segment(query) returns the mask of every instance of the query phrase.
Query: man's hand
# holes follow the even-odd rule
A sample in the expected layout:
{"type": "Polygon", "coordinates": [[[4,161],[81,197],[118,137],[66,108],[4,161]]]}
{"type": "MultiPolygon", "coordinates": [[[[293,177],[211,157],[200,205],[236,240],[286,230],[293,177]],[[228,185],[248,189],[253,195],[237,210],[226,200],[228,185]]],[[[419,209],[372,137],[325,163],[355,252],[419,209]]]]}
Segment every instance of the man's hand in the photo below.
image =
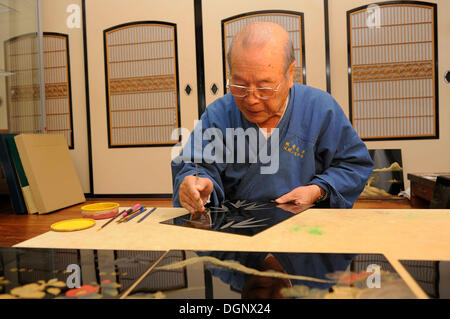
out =
{"type": "Polygon", "coordinates": [[[296,188],[290,192],[276,199],[275,202],[279,204],[283,204],[287,203],[292,202],[298,205],[305,204],[312,204],[315,202],[325,194],[325,191],[320,187],[316,185],[310,185],[306,186],[301,186],[296,188]]]}
{"type": "Polygon", "coordinates": [[[199,177],[197,181],[196,176],[186,176],[180,186],[179,195],[180,204],[185,208],[192,214],[196,212],[203,212],[205,209],[204,205],[207,201],[214,188],[213,182],[209,178],[205,178],[199,177]]]}
{"type": "Polygon", "coordinates": [[[285,204],[278,204],[276,207],[292,213],[295,214],[301,213],[312,206],[314,205],[310,204],[300,204],[302,205],[296,204],[289,203],[285,204]]]}

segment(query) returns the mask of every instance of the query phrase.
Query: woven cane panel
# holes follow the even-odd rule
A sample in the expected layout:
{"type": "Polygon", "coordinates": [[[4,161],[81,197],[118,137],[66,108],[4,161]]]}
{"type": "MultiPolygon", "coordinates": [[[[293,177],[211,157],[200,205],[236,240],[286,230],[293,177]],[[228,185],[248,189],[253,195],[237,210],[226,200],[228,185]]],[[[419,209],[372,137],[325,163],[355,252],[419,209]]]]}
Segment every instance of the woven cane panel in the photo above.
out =
{"type": "MultiPolygon", "coordinates": [[[[37,35],[33,34],[19,37],[6,42],[6,56],[7,70],[16,74],[7,78],[8,95],[9,131],[17,133],[40,133],[42,117],[40,102],[40,82],[37,52],[37,35]]],[[[46,131],[51,134],[61,134],[65,136],[69,147],[73,148],[72,128],[71,119],[71,104],[69,91],[70,83],[68,64],[67,37],[62,35],[44,34],[43,39],[43,63],[45,90],[45,122],[46,131]]]]}
{"type": "Polygon", "coordinates": [[[436,136],[436,108],[435,83],[434,79],[435,67],[433,7],[411,4],[379,5],[375,22],[368,23],[368,13],[366,9],[351,13],[349,22],[351,55],[351,101],[352,123],[362,139],[379,139],[421,137],[431,137],[436,136]]]}
{"type": "MultiPolygon", "coordinates": [[[[130,286],[136,282],[149,267],[151,265],[156,262],[161,255],[161,252],[149,251],[119,251],[117,253],[117,260],[126,260],[131,261],[127,264],[119,266],[119,279],[123,290],[127,290],[130,286]]],[[[186,288],[187,284],[187,280],[184,269],[175,269],[177,270],[163,271],[153,271],[149,274],[132,290],[132,294],[142,292],[149,292],[164,291],[176,289],[186,288]]],[[[186,259],[185,256],[184,251],[170,251],[157,266],[161,266],[181,261],[186,259]]]]}
{"type": "Polygon", "coordinates": [[[178,127],[178,89],[176,67],[175,26],[147,23],[143,24],[130,25],[105,32],[107,63],[108,106],[110,142],[110,146],[149,145],[175,144],[179,141],[171,138],[172,131],[178,127]]]}
{"type": "MultiPolygon", "coordinates": [[[[279,13],[263,13],[261,14],[257,14],[249,15],[224,22],[224,31],[225,37],[224,42],[225,58],[232,41],[232,40],[246,25],[256,21],[273,22],[282,26],[289,34],[294,47],[296,63],[294,78],[294,81],[298,83],[304,84],[303,66],[304,54],[302,44],[304,40],[302,34],[302,15],[279,13]]],[[[229,79],[229,73],[228,64],[224,60],[224,64],[226,67],[226,78],[229,79]]]]}
{"type": "Polygon", "coordinates": [[[64,135],[69,147],[73,147],[72,133],[71,108],[71,104],[69,90],[70,85],[68,56],[67,47],[67,37],[60,35],[44,34],[43,41],[43,46],[44,50],[43,55],[44,72],[45,94],[46,126],[48,134],[60,134],[64,135]]]}
{"type": "Polygon", "coordinates": [[[6,78],[8,103],[9,131],[16,133],[37,133],[41,131],[40,85],[38,55],[37,56],[38,48],[37,38],[35,34],[31,34],[11,39],[5,42],[6,70],[15,74],[6,78]]]}

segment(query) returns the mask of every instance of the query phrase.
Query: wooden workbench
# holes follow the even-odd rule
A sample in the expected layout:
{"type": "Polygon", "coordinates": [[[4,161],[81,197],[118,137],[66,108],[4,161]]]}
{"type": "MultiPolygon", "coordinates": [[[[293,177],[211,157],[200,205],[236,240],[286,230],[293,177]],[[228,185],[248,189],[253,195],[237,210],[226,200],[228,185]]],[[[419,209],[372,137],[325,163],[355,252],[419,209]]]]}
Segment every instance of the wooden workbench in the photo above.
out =
{"type": "Polygon", "coordinates": [[[162,224],[160,222],[186,214],[186,210],[179,208],[166,208],[160,207],[141,224],[134,221],[123,224],[112,223],[100,231],[96,230],[107,220],[98,220],[96,226],[85,230],[72,232],[57,232],[51,231],[20,243],[13,247],[115,250],[145,250],[158,251],[181,250],[287,252],[308,253],[330,253],[383,254],[398,273],[404,280],[418,298],[426,299],[428,297],[401,264],[399,260],[450,260],[450,210],[410,209],[309,209],[251,237],[241,235],[162,224]]]}
{"type": "Polygon", "coordinates": [[[51,231],[18,244],[13,247],[32,247],[90,249],[165,250],[175,249],[196,250],[273,251],[286,252],[341,253],[380,253],[402,259],[427,260],[450,260],[450,210],[372,209],[311,209],[290,218],[252,237],[162,224],[160,222],[187,213],[183,208],[159,208],[142,223],[133,222],[118,224],[114,222],[100,231],[96,230],[107,220],[98,220],[96,226],[85,230],[72,232],[57,232],[51,231]]]}

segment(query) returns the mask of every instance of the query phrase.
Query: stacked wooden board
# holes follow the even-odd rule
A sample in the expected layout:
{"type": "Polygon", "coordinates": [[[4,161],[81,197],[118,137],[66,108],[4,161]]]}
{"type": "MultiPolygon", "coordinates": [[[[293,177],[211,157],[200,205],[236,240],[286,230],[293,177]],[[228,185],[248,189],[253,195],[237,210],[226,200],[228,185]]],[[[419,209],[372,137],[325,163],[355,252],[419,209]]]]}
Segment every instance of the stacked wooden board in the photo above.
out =
{"type": "Polygon", "coordinates": [[[19,214],[34,213],[44,214],[85,201],[84,194],[64,136],[53,134],[1,134],[0,141],[0,159],[6,178],[14,212],[19,214]]]}

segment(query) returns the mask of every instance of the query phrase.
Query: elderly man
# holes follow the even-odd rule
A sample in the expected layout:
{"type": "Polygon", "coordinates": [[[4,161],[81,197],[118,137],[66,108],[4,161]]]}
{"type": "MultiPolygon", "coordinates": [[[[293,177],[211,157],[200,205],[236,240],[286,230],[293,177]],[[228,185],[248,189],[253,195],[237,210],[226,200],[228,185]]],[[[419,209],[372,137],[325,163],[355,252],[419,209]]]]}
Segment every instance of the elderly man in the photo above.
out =
{"type": "Polygon", "coordinates": [[[373,167],[373,163],[367,150],[336,101],[327,93],[304,85],[294,84],[295,61],[293,47],[287,32],[276,23],[257,22],[248,25],[236,36],[228,53],[228,60],[231,78],[227,84],[230,93],[212,103],[205,111],[181,154],[172,163],[174,206],[182,206],[192,213],[205,210],[204,205],[209,200],[218,205],[224,200],[240,200],[267,201],[274,200],[278,203],[312,204],[323,201],[328,207],[351,208],[364,187],[373,167]],[[272,169],[263,170],[267,161],[264,156],[270,152],[272,169]],[[254,137],[250,132],[257,132],[254,137]],[[228,154],[222,155],[223,149],[228,154]]]}

